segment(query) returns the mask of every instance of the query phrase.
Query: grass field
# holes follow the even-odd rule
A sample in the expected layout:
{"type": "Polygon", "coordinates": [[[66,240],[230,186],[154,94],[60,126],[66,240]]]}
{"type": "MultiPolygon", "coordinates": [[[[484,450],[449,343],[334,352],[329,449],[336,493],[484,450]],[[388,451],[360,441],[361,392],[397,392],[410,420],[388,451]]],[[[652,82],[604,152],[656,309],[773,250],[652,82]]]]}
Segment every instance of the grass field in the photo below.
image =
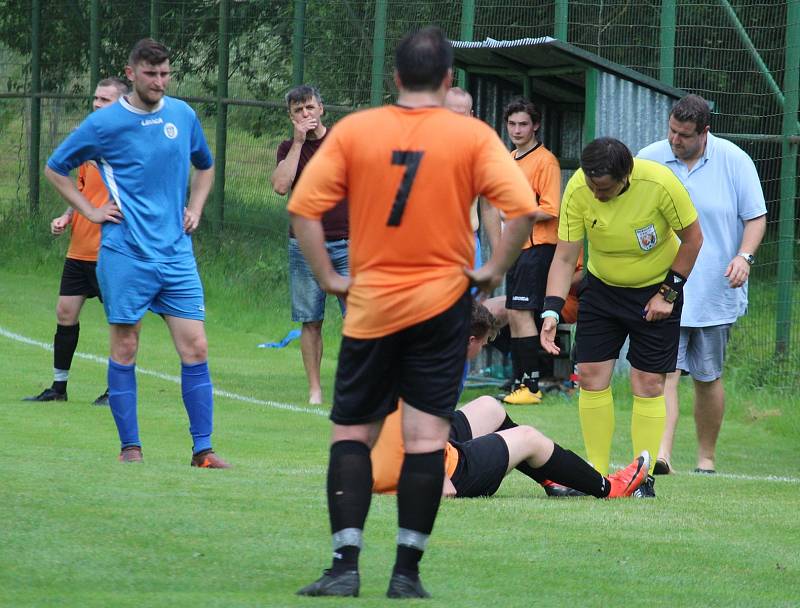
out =
{"type": "MultiPolygon", "coordinates": [[[[257,350],[256,343],[281,338],[290,327],[285,302],[269,293],[257,309],[244,311],[234,290],[209,289],[208,318],[212,372],[217,390],[228,392],[216,398],[215,448],[235,466],[226,472],[190,469],[190,442],[178,384],[179,365],[162,322],[151,315],[145,323],[139,360],[140,417],[145,459],[143,466],[117,464],[118,442],[109,410],[88,405],[105,387],[106,330],[98,302],[89,302],[83,318],[79,351],[94,357],[75,359],[67,404],[28,404],[19,400],[50,382],[53,309],[58,280],[58,266],[48,263],[0,269],[0,480],[3,520],[0,530],[0,606],[232,606],[381,605],[394,555],[395,498],[374,497],[362,557],[362,598],[355,600],[297,599],[293,591],[318,576],[329,560],[329,536],[324,489],[329,429],[325,409],[304,406],[305,384],[296,341],[284,350],[257,350]]],[[[747,394],[734,393],[719,445],[719,476],[692,475],[694,440],[687,398],[677,440],[675,464],[681,473],[657,481],[654,501],[551,500],[519,473],[511,475],[494,498],[444,502],[421,571],[432,598],[428,606],[797,606],[800,602],[800,525],[797,518],[800,462],[797,417],[779,401],[751,403],[747,394]],[[776,433],[771,424],[781,415],[786,423],[776,433]]],[[[515,419],[536,425],[566,447],[582,452],[575,402],[554,396],[538,407],[513,409],[515,419]]],[[[629,461],[629,398],[619,389],[614,462],[629,461]]],[[[325,335],[324,385],[330,395],[339,323],[328,322],[325,335]]]]}

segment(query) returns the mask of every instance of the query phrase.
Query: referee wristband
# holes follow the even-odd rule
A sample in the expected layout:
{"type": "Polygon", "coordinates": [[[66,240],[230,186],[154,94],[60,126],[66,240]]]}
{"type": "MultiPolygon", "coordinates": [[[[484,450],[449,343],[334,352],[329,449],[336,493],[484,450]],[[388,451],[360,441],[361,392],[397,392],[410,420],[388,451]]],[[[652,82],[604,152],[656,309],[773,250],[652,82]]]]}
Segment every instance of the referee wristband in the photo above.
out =
{"type": "Polygon", "coordinates": [[[670,269],[664,279],[663,284],[676,291],[680,294],[681,292],[682,294],[687,278],[672,269],[670,269]]]}
{"type": "Polygon", "coordinates": [[[541,319],[551,318],[555,318],[556,319],[556,323],[557,325],[560,321],[560,317],[559,313],[553,310],[545,310],[545,311],[541,313],[540,318],[541,316],[541,319]]]}
{"type": "Polygon", "coordinates": [[[549,311],[553,311],[558,315],[560,314],[565,304],[565,299],[555,296],[545,296],[542,307],[545,312],[549,311]]]}

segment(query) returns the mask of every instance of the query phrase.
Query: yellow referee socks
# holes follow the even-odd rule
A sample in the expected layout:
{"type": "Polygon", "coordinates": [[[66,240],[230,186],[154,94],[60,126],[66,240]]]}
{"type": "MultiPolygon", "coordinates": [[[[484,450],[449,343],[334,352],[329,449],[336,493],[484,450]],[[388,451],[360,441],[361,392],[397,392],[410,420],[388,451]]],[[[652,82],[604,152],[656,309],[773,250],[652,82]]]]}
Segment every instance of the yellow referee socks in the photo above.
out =
{"type": "Polygon", "coordinates": [[[661,440],[664,431],[666,414],[665,399],[663,395],[657,397],[647,398],[634,395],[632,413],[631,430],[634,458],[638,456],[645,448],[651,455],[650,475],[652,474],[656,460],[654,456],[658,454],[661,440]]]}
{"type": "Polygon", "coordinates": [[[614,405],[611,387],[599,391],[591,391],[581,388],[579,395],[579,415],[586,451],[587,459],[601,475],[607,476],[608,472],[611,447],[615,423],[614,405]]]}

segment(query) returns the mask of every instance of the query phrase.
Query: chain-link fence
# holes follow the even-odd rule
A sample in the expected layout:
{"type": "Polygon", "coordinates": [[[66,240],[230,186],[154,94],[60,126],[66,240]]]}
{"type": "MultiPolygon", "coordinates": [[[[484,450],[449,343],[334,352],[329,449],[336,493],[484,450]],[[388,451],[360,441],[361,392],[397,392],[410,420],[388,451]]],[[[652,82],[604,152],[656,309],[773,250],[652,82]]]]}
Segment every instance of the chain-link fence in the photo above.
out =
{"type": "MultiPolygon", "coordinates": [[[[310,82],[323,92],[329,124],[351,110],[392,100],[391,54],[397,40],[409,29],[432,22],[441,26],[453,40],[515,39],[551,36],[677,88],[701,94],[715,104],[712,130],[733,140],[751,155],[759,171],[768,203],[768,231],[752,274],[751,313],[738,324],[731,346],[733,360],[757,361],[752,381],[788,388],[800,387],[800,327],[796,323],[798,233],[798,66],[800,51],[800,0],[464,0],[460,3],[441,0],[157,0],[136,2],[116,0],[0,0],[0,132],[4,153],[0,168],[0,213],[51,213],[63,206],[50,188],[41,187],[41,167],[50,152],[89,110],[89,95],[98,78],[123,75],[128,51],[136,40],[152,35],[173,49],[171,94],[188,100],[199,112],[217,161],[215,192],[207,207],[207,217],[215,227],[283,236],[285,200],[273,194],[267,178],[274,165],[276,145],[289,131],[282,96],[294,83],[310,82]]],[[[665,123],[666,115],[650,118],[665,123]]]]}

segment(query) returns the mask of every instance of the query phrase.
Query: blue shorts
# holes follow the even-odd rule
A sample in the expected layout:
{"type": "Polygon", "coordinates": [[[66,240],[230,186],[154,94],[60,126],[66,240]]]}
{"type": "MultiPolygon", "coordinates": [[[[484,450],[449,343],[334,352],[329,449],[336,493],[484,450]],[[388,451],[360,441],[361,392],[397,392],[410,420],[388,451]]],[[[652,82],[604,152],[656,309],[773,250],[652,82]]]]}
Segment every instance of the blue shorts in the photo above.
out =
{"type": "Polygon", "coordinates": [[[103,298],[104,309],[109,323],[131,325],[140,321],[148,309],[155,313],[187,319],[204,320],[205,314],[203,289],[194,257],[168,262],[149,262],[136,259],[105,247],[101,247],[96,272],[103,298]]]}
{"type": "MultiPolygon", "coordinates": [[[[288,247],[289,281],[292,311],[292,321],[304,323],[320,321],[324,319],[325,305],[327,294],[322,290],[304,256],[296,239],[290,237],[288,247]]],[[[348,240],[338,240],[326,242],[326,247],[334,268],[340,275],[349,276],[348,253],[348,240]]],[[[344,315],[344,303],[340,300],[340,309],[344,315]]]]}

